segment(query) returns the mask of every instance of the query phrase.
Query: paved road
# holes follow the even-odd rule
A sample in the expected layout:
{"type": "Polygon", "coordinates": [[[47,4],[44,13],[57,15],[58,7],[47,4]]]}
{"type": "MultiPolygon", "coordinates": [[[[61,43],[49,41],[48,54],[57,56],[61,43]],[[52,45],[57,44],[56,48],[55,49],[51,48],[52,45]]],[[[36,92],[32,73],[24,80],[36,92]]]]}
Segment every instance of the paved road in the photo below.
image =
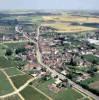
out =
{"type": "MultiPolygon", "coordinates": [[[[39,45],[38,40],[39,42],[39,34],[40,36],[39,28],[41,27],[38,27],[37,32],[37,36],[36,40],[37,38],[36,51],[37,59],[40,64],[53,74],[56,75],[58,75],[59,78],[63,79],[67,78],[65,76],[59,73],[52,69],[47,65],[45,65],[42,61],[42,56],[40,52],[39,45]]],[[[74,88],[82,92],[83,93],[84,93],[90,97],[94,98],[95,100],[99,100],[99,96],[97,96],[89,91],[83,88],[69,79],[68,79],[71,84],[72,84],[74,88]]]]}

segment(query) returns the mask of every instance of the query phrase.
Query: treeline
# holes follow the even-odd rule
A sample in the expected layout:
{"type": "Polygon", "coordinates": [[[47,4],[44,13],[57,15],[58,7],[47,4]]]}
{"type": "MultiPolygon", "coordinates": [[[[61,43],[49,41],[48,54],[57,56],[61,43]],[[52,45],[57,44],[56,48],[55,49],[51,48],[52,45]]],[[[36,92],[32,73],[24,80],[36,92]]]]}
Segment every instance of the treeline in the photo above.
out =
{"type": "Polygon", "coordinates": [[[0,25],[17,25],[18,23],[17,19],[13,19],[15,20],[0,20],[0,25]]]}
{"type": "Polygon", "coordinates": [[[99,90],[94,89],[85,84],[79,83],[77,84],[79,84],[84,88],[90,91],[98,96],[99,96],[99,90]]]}
{"type": "Polygon", "coordinates": [[[61,15],[59,13],[53,14],[55,13],[45,12],[34,12],[36,13],[32,12],[34,13],[30,12],[32,13],[26,13],[20,14],[16,14],[12,13],[14,14],[4,13],[0,13],[0,17],[4,17],[17,16],[33,16],[31,15],[37,16],[41,16],[54,15],[61,15]]]}

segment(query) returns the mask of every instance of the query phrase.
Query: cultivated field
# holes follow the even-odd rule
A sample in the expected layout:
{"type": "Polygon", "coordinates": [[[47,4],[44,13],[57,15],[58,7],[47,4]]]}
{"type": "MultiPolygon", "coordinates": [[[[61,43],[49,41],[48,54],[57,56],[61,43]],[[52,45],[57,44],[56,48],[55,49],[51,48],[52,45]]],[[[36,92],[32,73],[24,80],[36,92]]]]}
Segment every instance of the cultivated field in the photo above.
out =
{"type": "Polygon", "coordinates": [[[5,54],[6,50],[5,49],[6,47],[4,45],[0,44],[0,56],[3,56],[5,54]]]}
{"type": "Polygon", "coordinates": [[[0,25],[0,34],[8,34],[15,33],[15,26],[13,25],[0,25]]]}
{"type": "Polygon", "coordinates": [[[82,85],[96,91],[99,91],[99,74],[95,75],[92,77],[81,82],[82,85]]]}
{"type": "Polygon", "coordinates": [[[34,89],[31,87],[30,86],[26,87],[23,91],[20,92],[25,99],[26,100],[49,100],[47,98],[34,89]]]}
{"type": "Polygon", "coordinates": [[[88,61],[92,63],[94,61],[96,61],[98,65],[99,63],[99,57],[98,57],[94,55],[89,54],[87,55],[83,55],[84,58],[88,61]]]}
{"type": "Polygon", "coordinates": [[[14,61],[13,63],[13,60],[5,58],[4,56],[0,56],[0,68],[4,68],[15,67],[16,65],[14,61]]]}
{"type": "Polygon", "coordinates": [[[52,98],[52,99],[57,100],[75,100],[83,98],[83,96],[79,93],[75,91],[75,90],[71,88],[67,88],[57,93],[53,91],[49,90],[48,86],[52,84],[53,82],[54,84],[54,80],[52,80],[52,79],[48,81],[44,81],[40,79],[41,80],[37,80],[33,82],[33,85],[37,88],[44,92],[44,93],[52,98]]]}
{"type": "Polygon", "coordinates": [[[98,29],[93,27],[87,26],[85,26],[81,24],[88,23],[90,24],[95,23],[99,23],[99,18],[89,17],[74,16],[68,16],[63,15],[59,16],[43,16],[43,19],[45,23],[44,27],[45,26],[49,26],[58,30],[54,32],[59,32],[63,33],[68,32],[72,33],[74,32],[78,32],[93,31],[98,29]]]}
{"type": "Polygon", "coordinates": [[[11,79],[16,87],[18,88],[23,85],[30,79],[32,78],[32,77],[26,74],[24,75],[22,75],[18,76],[20,75],[11,77],[11,79]]]}
{"type": "Polygon", "coordinates": [[[8,43],[0,44],[0,68],[7,68],[12,67],[23,66],[26,62],[27,61],[18,60],[17,61],[13,55],[10,57],[5,56],[6,49],[9,48],[12,50],[14,50],[14,49],[22,47],[26,45],[28,43],[24,42],[21,42],[17,43],[8,43]]]}
{"type": "Polygon", "coordinates": [[[4,43],[4,45],[5,45],[9,48],[14,49],[18,48],[23,47],[28,43],[26,42],[19,42],[15,43],[11,42],[13,43],[4,43]]]}
{"type": "Polygon", "coordinates": [[[16,68],[12,67],[12,68],[5,69],[5,71],[9,76],[13,76],[22,75],[24,74],[19,70],[16,68]]]}
{"type": "Polygon", "coordinates": [[[99,23],[99,18],[89,17],[75,16],[66,16],[62,15],[64,16],[43,16],[44,21],[54,21],[67,22],[73,22],[86,23],[99,23]]]}
{"type": "Polygon", "coordinates": [[[98,30],[95,28],[82,26],[78,26],[74,25],[75,26],[71,25],[67,25],[62,23],[55,23],[53,24],[45,24],[42,26],[48,26],[56,29],[55,33],[56,32],[63,33],[67,32],[71,33],[76,32],[80,32],[91,31],[98,30]]]}
{"type": "Polygon", "coordinates": [[[96,81],[94,82],[90,84],[89,83],[89,87],[93,88],[94,89],[99,90],[99,81],[96,81]]]}
{"type": "Polygon", "coordinates": [[[12,95],[14,96],[7,97],[3,99],[0,99],[1,100],[21,100],[19,96],[17,95],[12,95]]]}
{"type": "Polygon", "coordinates": [[[96,75],[90,78],[83,81],[82,82],[83,84],[88,85],[91,83],[92,83],[99,80],[99,74],[96,75]]]}
{"type": "Polygon", "coordinates": [[[13,89],[8,80],[4,73],[1,71],[0,72],[0,95],[4,95],[8,93],[13,92],[13,89]]]}

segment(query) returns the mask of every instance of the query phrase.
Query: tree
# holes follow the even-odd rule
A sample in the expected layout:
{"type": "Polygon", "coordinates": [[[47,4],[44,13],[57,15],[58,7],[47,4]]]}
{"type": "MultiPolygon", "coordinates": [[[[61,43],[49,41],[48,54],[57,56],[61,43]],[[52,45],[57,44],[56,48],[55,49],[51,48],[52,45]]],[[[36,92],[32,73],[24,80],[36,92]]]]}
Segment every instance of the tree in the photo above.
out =
{"type": "Polygon", "coordinates": [[[15,51],[16,54],[23,53],[27,50],[23,47],[19,48],[18,47],[15,51]]]}
{"type": "Polygon", "coordinates": [[[28,42],[28,46],[29,45],[33,46],[35,44],[32,42],[28,42]]]}
{"type": "Polygon", "coordinates": [[[73,58],[71,58],[70,63],[70,65],[75,66],[77,65],[76,60],[75,62],[73,58]]]}
{"type": "Polygon", "coordinates": [[[11,49],[7,49],[5,55],[7,56],[11,56],[13,52],[12,51],[11,49]]]}
{"type": "Polygon", "coordinates": [[[91,75],[93,76],[98,70],[95,66],[90,66],[87,72],[91,75]]]}
{"type": "Polygon", "coordinates": [[[31,83],[30,81],[29,85],[33,85],[32,81],[31,83]]]}
{"type": "Polygon", "coordinates": [[[95,59],[92,61],[92,65],[96,65],[97,64],[97,60],[95,59]]]}

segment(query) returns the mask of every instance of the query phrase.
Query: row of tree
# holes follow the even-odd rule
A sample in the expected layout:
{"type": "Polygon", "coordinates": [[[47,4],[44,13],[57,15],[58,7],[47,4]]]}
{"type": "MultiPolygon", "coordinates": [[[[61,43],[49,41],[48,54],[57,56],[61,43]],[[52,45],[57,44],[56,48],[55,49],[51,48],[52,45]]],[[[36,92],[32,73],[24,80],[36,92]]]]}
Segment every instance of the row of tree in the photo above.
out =
{"type": "MultiPolygon", "coordinates": [[[[21,48],[17,48],[15,51],[15,54],[23,53],[27,50],[23,47],[19,47],[21,48]]],[[[6,50],[5,56],[6,55],[7,56],[11,56],[13,54],[13,50],[9,48],[6,50]]]]}

